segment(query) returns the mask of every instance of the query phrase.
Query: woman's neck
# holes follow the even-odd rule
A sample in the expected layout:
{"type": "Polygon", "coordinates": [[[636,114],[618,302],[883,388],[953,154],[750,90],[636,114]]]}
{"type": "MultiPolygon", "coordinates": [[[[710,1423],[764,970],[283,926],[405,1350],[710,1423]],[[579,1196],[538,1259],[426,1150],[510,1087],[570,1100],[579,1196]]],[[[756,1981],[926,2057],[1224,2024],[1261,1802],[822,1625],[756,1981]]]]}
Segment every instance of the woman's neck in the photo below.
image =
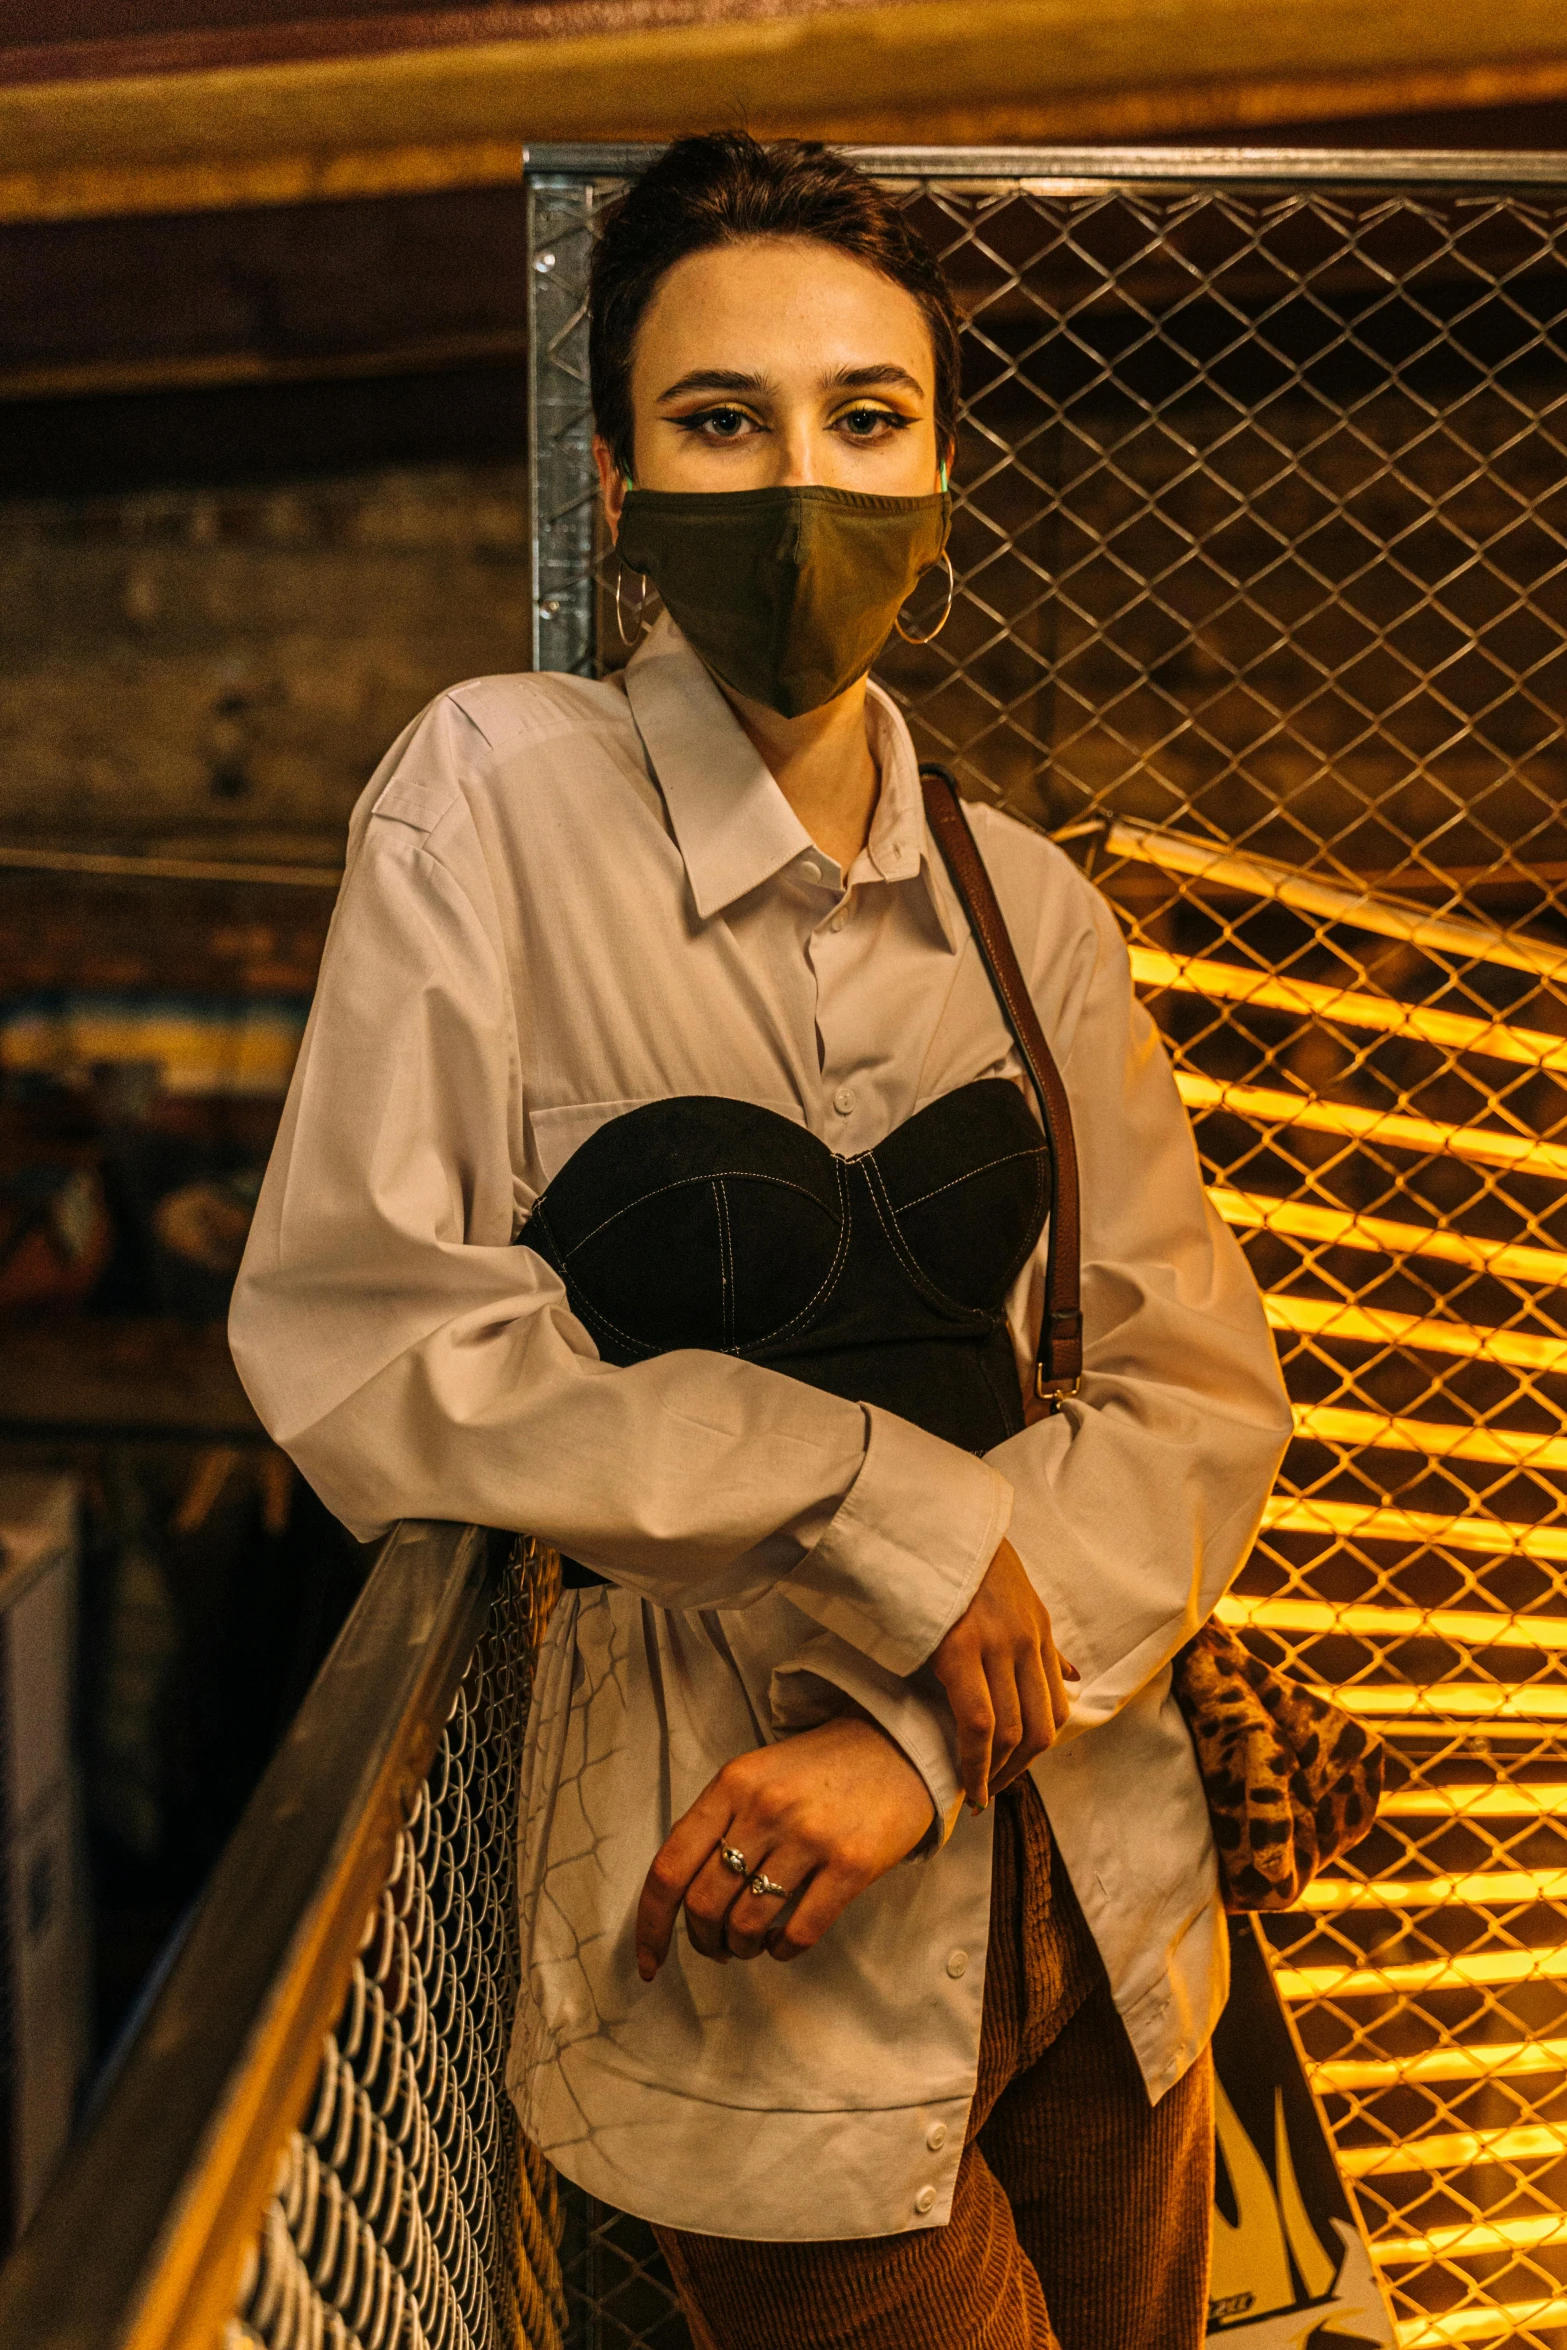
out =
{"type": "Polygon", "coordinates": [[[792,720],[723,687],[739,722],[812,840],[846,872],[867,841],[880,787],[879,771],[869,748],[865,712],[866,681],[862,678],[830,703],[792,720]]]}

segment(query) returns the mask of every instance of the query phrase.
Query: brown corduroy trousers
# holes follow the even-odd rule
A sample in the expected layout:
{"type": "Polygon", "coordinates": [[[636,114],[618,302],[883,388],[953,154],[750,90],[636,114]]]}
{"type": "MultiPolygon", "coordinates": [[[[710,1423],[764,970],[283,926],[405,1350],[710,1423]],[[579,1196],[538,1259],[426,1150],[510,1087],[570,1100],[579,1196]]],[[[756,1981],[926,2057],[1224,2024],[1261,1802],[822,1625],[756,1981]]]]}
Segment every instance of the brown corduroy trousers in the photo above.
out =
{"type": "Polygon", "coordinates": [[[1210,2063],[1207,2055],[1153,2108],[1064,1869],[1052,1872],[1049,1822],[1029,1780],[998,1799],[989,1950],[976,2093],[948,2226],[871,2239],[758,2243],[657,2229],[698,2350],[1200,2350],[1206,2323],[1213,2160],[1210,2063]]]}

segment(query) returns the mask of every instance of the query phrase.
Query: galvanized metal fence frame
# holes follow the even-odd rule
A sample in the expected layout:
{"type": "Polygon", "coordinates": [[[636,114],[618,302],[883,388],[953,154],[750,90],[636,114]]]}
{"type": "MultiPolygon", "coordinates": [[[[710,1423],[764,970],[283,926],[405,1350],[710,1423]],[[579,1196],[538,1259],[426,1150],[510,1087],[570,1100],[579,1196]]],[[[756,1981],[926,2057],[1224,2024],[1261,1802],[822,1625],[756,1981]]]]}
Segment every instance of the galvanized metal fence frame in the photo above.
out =
{"type": "MultiPolygon", "coordinates": [[[[1081,859],[1122,918],[1137,983],[1170,1048],[1218,1211],[1242,1237],[1264,1289],[1296,1405],[1297,1437],[1261,1542],[1223,1613],[1389,1731],[1401,1780],[1375,1838],[1270,1930],[1296,2019],[1397,2308],[1404,2350],[1471,2341],[1561,2342],[1567,2328],[1567,1319],[1563,1319],[1567,922],[1567,158],[1552,156],[868,149],[858,159],[901,192],[951,272],[968,317],[953,624],[927,651],[895,647],[882,668],[925,748],[1081,859]]],[[[556,147],[529,155],[537,665],[586,672],[623,657],[602,628],[607,551],[596,531],[586,378],[585,279],[596,216],[647,150],[556,147]]],[[[576,2321],[594,2345],[655,2339],[603,2293],[604,2261],[642,2278],[641,2250],[593,2212],[576,2223],[600,2262],[576,2321]]]]}

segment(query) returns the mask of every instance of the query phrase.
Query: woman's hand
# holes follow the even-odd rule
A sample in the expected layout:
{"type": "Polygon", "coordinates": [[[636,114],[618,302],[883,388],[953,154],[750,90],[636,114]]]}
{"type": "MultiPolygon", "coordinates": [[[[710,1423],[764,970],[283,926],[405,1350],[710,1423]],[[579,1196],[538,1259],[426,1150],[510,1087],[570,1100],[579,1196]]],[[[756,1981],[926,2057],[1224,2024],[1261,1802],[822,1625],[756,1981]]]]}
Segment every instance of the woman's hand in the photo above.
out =
{"type": "Polygon", "coordinates": [[[969,1606],[928,1660],[947,1692],[957,1726],[959,1768],[970,1803],[978,1810],[1021,1775],[1031,1760],[1051,1745],[1071,1706],[1064,1679],[1078,1679],[1077,1671],[1057,1654],[1048,1613],[1010,1542],[1003,1540],[969,1606]]]}
{"type": "Polygon", "coordinates": [[[714,1960],[757,1957],[764,1949],[780,1960],[794,1959],[816,1943],[853,1898],[914,1849],[932,1825],[932,1802],[923,1781],[899,1748],[867,1718],[856,1713],[742,1755],[727,1763],[666,1838],[645,1880],[636,1920],[637,1968],[650,1982],[667,1955],[677,1916],[683,1904],[692,1946],[714,1960]],[[753,1892],[719,1857],[724,1847],[744,1855],[750,1876],[763,1875],[787,1890],[788,1899],[753,1892]]]}

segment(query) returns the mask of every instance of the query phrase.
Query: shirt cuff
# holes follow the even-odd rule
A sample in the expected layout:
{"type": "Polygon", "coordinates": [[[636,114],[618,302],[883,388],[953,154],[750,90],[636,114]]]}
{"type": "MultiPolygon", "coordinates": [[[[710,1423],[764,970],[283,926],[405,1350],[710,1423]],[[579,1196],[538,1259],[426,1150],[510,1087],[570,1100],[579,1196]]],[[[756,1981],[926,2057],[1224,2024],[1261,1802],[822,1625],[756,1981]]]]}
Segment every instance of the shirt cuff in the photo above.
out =
{"type": "Polygon", "coordinates": [[[953,1830],[965,1799],[955,1756],[955,1730],[950,1709],[938,1684],[933,1691],[920,1690],[879,1667],[828,1632],[813,1634],[796,1653],[774,1666],[768,1695],[772,1726],[780,1735],[807,1730],[841,1717],[850,1702],[876,1723],[913,1765],[927,1788],[934,1815],[931,1829],[915,1850],[918,1856],[941,1848],[953,1830]]]}
{"type": "Polygon", "coordinates": [[[779,1589],[793,1604],[893,1675],[907,1677],[923,1665],[971,1601],[1011,1521],[1012,1487],[994,1466],[878,1407],[865,1405],[869,1433],[865,1456],[854,1483],[820,1540],[779,1589]]]}

